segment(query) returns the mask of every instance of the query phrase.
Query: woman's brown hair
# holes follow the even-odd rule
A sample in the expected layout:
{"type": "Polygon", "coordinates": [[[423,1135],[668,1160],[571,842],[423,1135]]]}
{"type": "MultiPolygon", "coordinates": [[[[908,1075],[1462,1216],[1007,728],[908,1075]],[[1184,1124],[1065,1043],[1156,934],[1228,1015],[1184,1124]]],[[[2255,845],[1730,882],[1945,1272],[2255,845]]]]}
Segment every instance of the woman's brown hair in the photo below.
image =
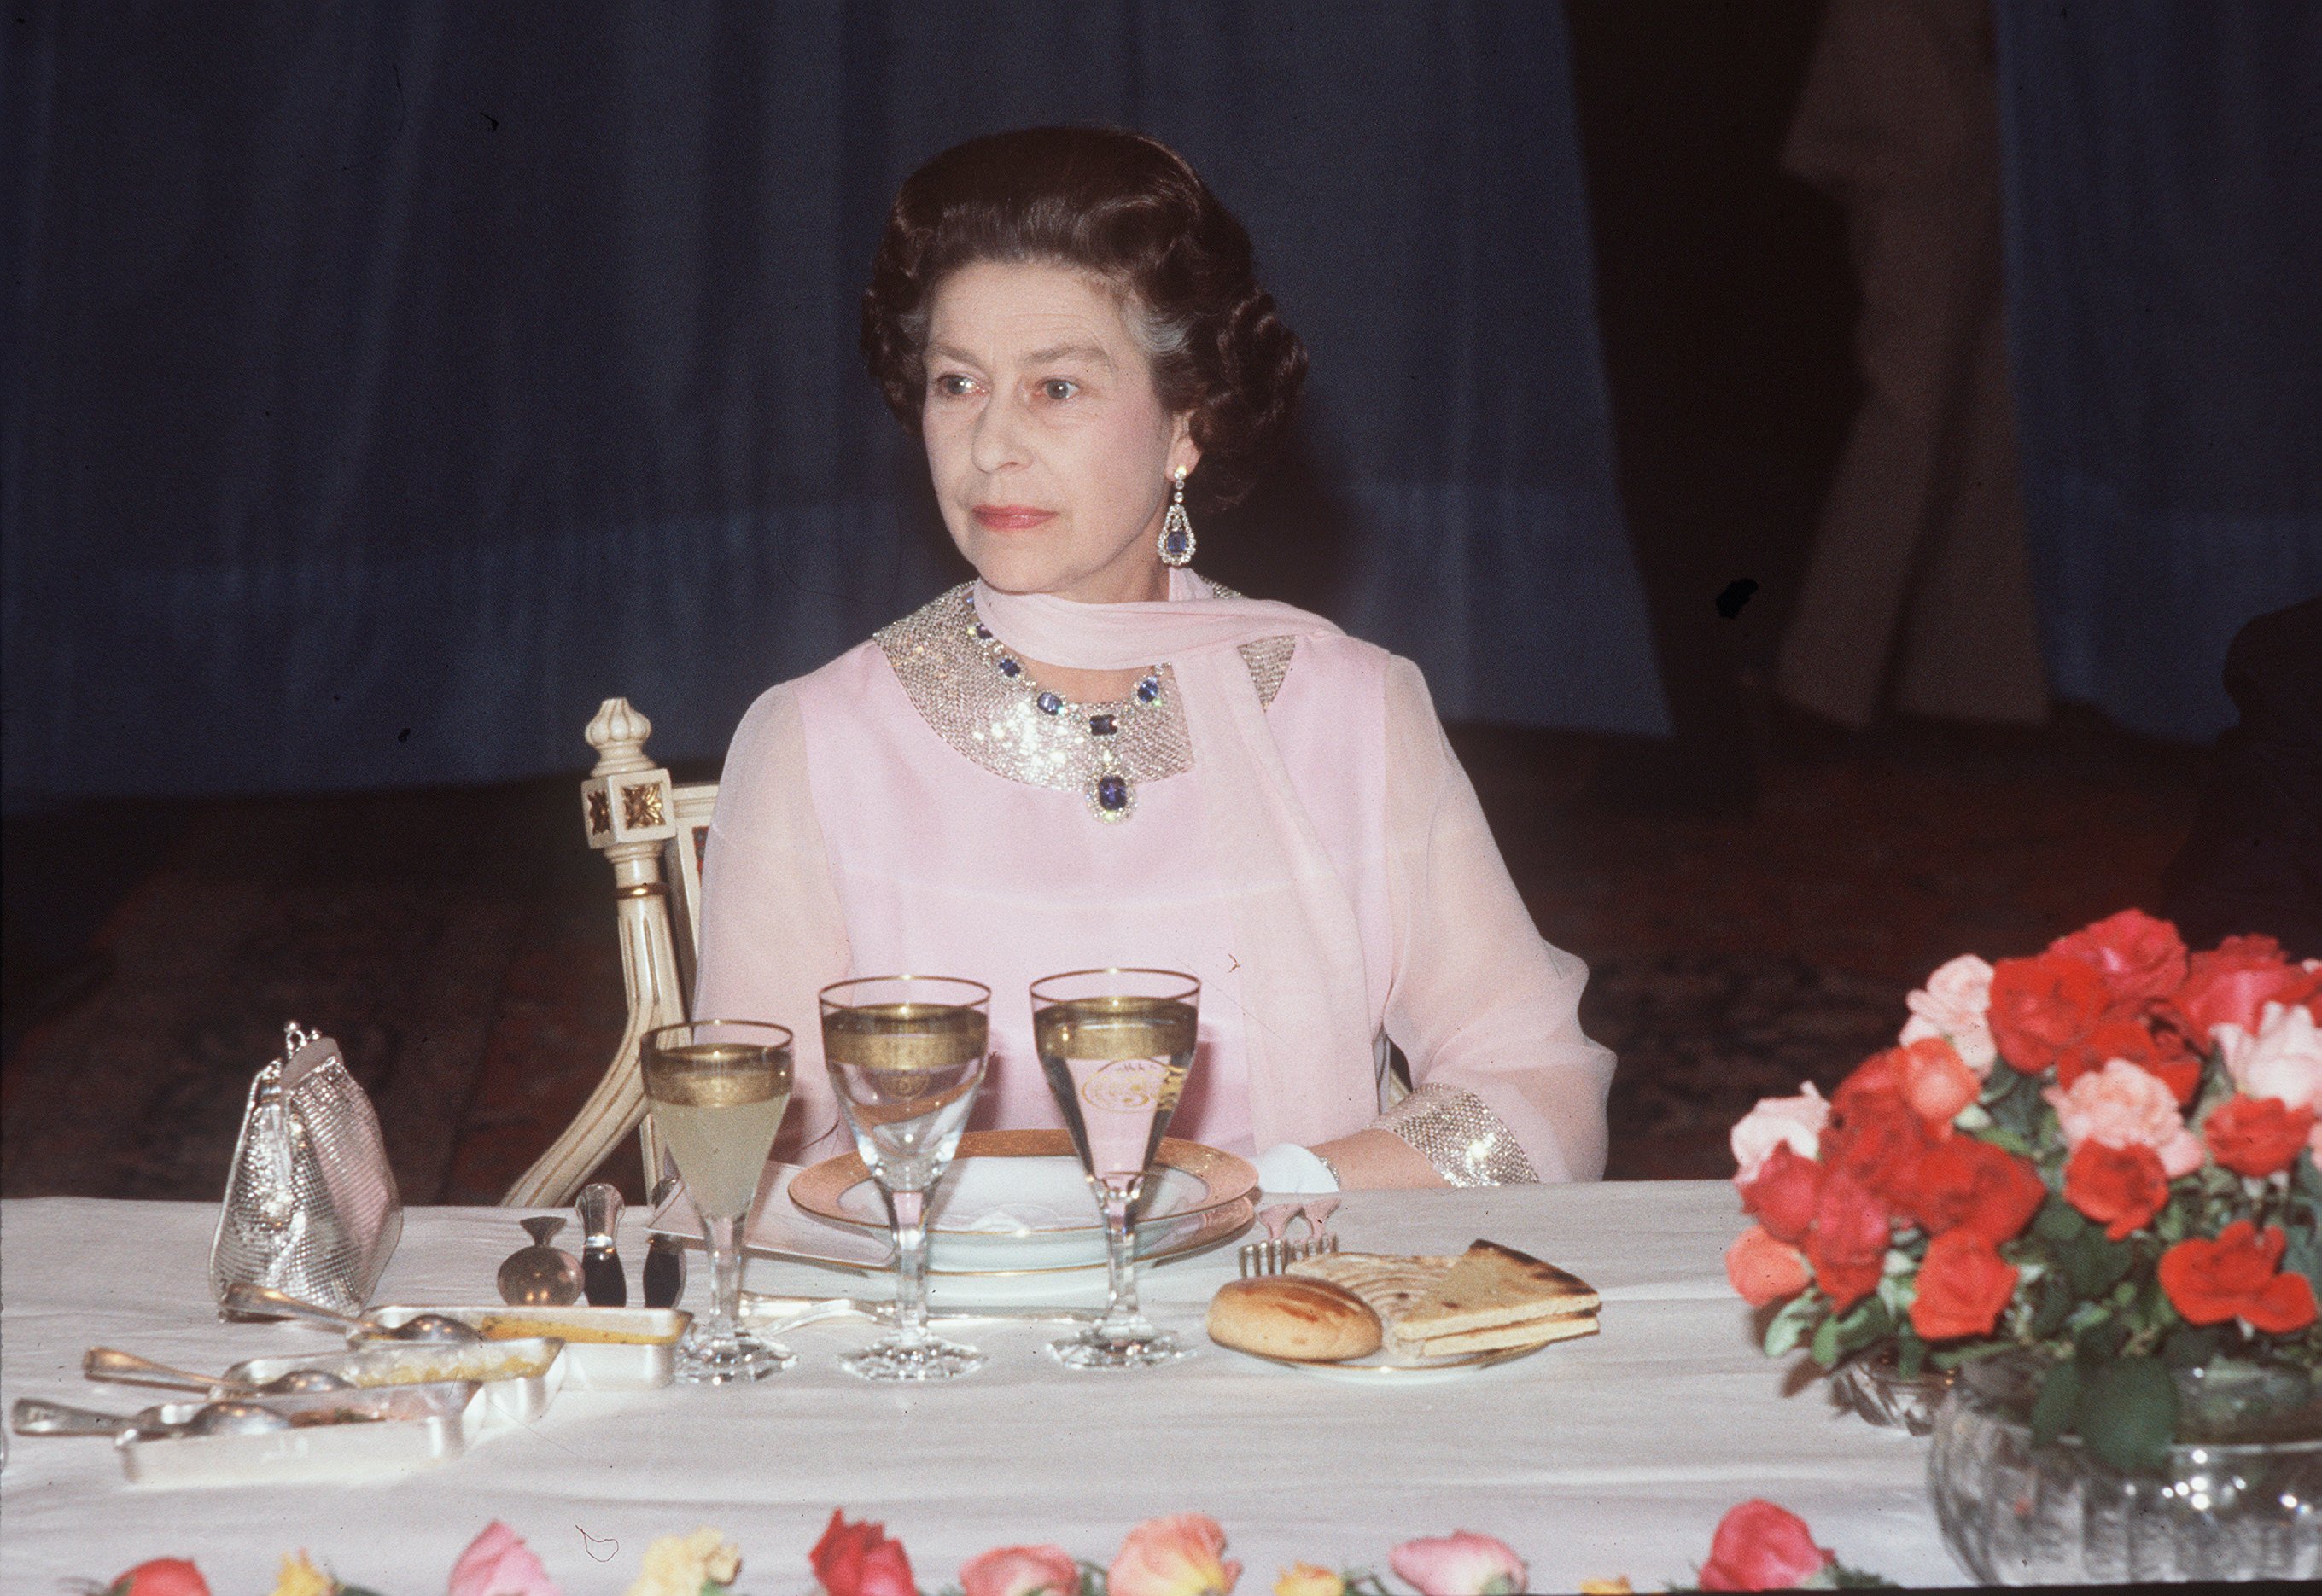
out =
{"type": "Polygon", "coordinates": [[[1120,292],[1130,327],[1150,360],[1158,397],[1171,412],[1186,412],[1202,461],[1187,483],[1188,497],[1201,509],[1226,508],[1246,496],[1293,414],[1306,370],[1306,351],[1255,279],[1249,236],[1181,156],[1156,140],[1125,130],[1050,126],[988,135],[957,145],[925,163],[904,183],[892,206],[862,303],[861,349],[890,408],[915,432],[921,422],[928,312],[933,290],[951,272],[977,260],[1054,262],[1095,274],[1120,292]]]}

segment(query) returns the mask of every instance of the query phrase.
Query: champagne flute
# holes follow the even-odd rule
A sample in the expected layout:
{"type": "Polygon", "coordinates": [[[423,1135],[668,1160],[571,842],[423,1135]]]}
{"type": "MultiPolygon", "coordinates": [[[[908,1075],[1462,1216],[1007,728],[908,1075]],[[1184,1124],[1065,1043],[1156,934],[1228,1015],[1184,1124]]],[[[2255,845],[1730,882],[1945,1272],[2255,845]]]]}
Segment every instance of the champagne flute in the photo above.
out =
{"type": "Polygon", "coordinates": [[[970,1373],[986,1362],[980,1351],[934,1336],[926,1325],[927,1199],[952,1160],[985,1071],[990,989],[972,980],[903,975],[836,982],[819,994],[827,1068],[858,1152],[885,1197],[894,1234],[897,1277],[895,1333],[839,1360],[841,1366],[862,1378],[885,1382],[939,1380],[970,1373]]]}
{"type": "Polygon", "coordinates": [[[1134,1368],[1166,1363],[1190,1354],[1190,1346],[1147,1320],[1138,1309],[1135,1275],[1133,1220],[1154,1158],[1179,1102],[1195,1048],[1200,981],[1190,975],[1158,969],[1106,969],[1046,977],[1030,987],[1038,1053],[1104,1218],[1108,1242],[1109,1301],[1105,1315],[1076,1337],[1052,1344],[1051,1351],[1065,1366],[1083,1369],[1134,1368]]]}
{"type": "Polygon", "coordinates": [[[712,1312],[708,1321],[697,1319],[677,1345],[676,1379],[699,1383],[753,1382],[795,1362],[791,1352],[742,1327],[737,1314],[743,1269],[740,1233],[789,1101],[792,1081],[791,1031],[776,1024],[731,1020],[690,1022],[662,1027],[646,1035],[639,1060],[654,1124],[703,1222],[710,1266],[712,1312]]]}

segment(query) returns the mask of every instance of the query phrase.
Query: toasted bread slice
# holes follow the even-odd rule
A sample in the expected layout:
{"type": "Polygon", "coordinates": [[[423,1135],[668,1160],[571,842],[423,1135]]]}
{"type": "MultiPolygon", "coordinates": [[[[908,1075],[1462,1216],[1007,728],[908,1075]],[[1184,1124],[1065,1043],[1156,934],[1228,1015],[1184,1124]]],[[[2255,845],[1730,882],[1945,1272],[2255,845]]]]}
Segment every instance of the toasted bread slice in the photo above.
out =
{"type": "Polygon", "coordinates": [[[1457,1257],[1413,1256],[1351,1253],[1327,1254],[1290,1264],[1287,1273],[1323,1281],[1348,1290],[1367,1303],[1386,1326],[1392,1327],[1410,1310],[1430,1300],[1459,1261],[1457,1257]]]}
{"type": "Polygon", "coordinates": [[[1556,1266],[1493,1242],[1478,1240],[1458,1261],[1429,1300],[1413,1305],[1394,1321],[1394,1333],[1403,1341],[1428,1339],[1540,1318],[1578,1317],[1595,1314],[1600,1304],[1599,1295],[1586,1282],[1556,1266]]]}
{"type": "Polygon", "coordinates": [[[1403,1336],[1399,1330],[1387,1341],[1388,1351],[1396,1358],[1420,1358],[1536,1345],[1595,1334],[1600,1327],[1594,1314],[1535,1319],[1481,1329],[1415,1339],[1403,1336]]]}

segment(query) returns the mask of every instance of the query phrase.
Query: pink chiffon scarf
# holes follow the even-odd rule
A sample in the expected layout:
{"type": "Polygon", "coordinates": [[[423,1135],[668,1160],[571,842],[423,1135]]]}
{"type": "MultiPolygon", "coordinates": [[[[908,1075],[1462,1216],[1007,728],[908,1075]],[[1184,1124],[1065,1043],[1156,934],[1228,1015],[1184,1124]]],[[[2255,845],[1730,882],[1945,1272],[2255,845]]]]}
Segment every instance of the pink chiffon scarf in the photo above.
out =
{"type": "Polygon", "coordinates": [[[1329,1141],[1376,1112],[1374,1047],[1361,938],[1354,904],[1296,792],[1239,647],[1267,638],[1339,636],[1339,627],[1310,612],[1279,602],[1219,597],[1202,578],[1175,570],[1168,601],[1090,605],[1046,595],[1011,595],[976,581],[973,598],[979,616],[1002,643],[1029,660],[1073,670],[1119,670],[1166,663],[1175,676],[1214,856],[1238,888],[1234,937],[1244,981],[1250,1124],[1256,1145],[1329,1141]]]}

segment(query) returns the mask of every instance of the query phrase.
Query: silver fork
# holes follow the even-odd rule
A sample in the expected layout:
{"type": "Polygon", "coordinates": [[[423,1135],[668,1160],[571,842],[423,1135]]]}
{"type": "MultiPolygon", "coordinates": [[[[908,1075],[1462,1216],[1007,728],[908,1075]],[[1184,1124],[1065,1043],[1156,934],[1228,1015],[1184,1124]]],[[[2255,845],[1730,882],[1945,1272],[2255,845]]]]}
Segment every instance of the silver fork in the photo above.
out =
{"type": "Polygon", "coordinates": [[[1245,1244],[1237,1250],[1239,1272],[1243,1278],[1283,1273],[1292,1263],[1339,1251],[1339,1238],[1326,1227],[1329,1216],[1337,1205],[1334,1199],[1302,1204],[1276,1204],[1259,1211],[1257,1218],[1267,1231],[1267,1239],[1245,1244]],[[1286,1238],[1289,1225],[1303,1219],[1308,1230],[1304,1239],[1294,1241],[1286,1238]]]}

